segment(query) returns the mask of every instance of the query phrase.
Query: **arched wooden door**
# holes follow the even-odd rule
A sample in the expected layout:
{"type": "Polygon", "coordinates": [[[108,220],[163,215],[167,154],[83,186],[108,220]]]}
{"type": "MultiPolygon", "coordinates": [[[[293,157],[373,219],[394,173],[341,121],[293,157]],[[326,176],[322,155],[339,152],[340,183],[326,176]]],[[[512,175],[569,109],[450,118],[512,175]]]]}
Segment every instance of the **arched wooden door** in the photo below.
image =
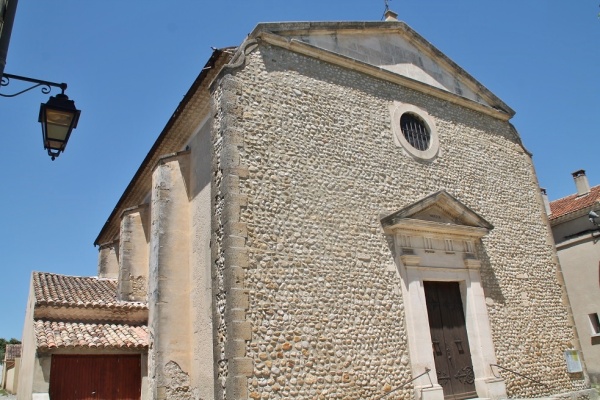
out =
{"type": "Polygon", "coordinates": [[[458,282],[423,282],[432,341],[432,345],[438,382],[443,388],[445,400],[459,400],[477,397],[474,383],[475,379],[465,323],[464,311],[458,282]]]}

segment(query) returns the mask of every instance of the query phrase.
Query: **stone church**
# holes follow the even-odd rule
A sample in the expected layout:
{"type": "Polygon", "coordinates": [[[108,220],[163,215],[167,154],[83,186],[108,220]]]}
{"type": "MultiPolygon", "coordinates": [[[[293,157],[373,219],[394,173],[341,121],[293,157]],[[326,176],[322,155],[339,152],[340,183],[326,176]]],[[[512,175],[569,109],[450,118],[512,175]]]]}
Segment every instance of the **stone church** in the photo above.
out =
{"type": "MultiPolygon", "coordinates": [[[[111,282],[113,316],[134,345],[129,351],[126,343],[90,348],[94,332],[70,347],[71,353],[92,354],[141,352],[140,397],[151,399],[400,399],[533,398],[560,394],[588,398],[591,394],[558,263],[531,157],[510,121],[515,111],[389,11],[385,22],[260,23],[238,47],[215,50],[149,152],[98,235],[98,280],[111,282]],[[147,312],[145,321],[126,319],[128,302],[147,312]]],[[[33,311],[31,337],[49,337],[59,331],[48,328],[39,333],[34,326],[54,326],[37,320],[33,311]]],[[[60,346],[56,344],[35,355],[50,357],[60,346]]],[[[46,361],[51,389],[53,369],[46,361]]]]}

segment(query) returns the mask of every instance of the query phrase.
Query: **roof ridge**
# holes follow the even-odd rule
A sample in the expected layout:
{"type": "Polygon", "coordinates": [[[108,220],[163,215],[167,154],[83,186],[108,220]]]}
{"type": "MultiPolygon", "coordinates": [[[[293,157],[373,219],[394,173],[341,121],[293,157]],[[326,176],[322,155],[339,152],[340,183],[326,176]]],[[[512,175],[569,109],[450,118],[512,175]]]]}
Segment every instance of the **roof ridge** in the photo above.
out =
{"type": "Polygon", "coordinates": [[[70,275],[58,273],[39,271],[32,271],[32,274],[45,275],[49,275],[66,277],[73,278],[92,279],[102,281],[117,281],[117,279],[115,278],[110,278],[95,276],[70,275]]]}
{"type": "Polygon", "coordinates": [[[127,308],[131,309],[148,307],[146,302],[131,302],[119,299],[117,287],[118,283],[118,279],[99,279],[96,277],[85,277],[43,272],[34,272],[32,279],[36,303],[38,306],[49,305],[55,305],[68,307],[117,308],[127,308]]]}

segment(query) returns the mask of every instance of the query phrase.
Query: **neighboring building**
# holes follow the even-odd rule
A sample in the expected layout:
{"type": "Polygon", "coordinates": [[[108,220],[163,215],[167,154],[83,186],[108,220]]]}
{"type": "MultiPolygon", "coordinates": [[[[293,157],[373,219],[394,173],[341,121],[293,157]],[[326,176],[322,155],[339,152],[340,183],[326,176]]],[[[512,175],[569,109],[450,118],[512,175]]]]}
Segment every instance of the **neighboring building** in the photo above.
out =
{"type": "Polygon", "coordinates": [[[12,30],[18,2],[18,0],[0,0],[0,78],[2,78],[6,62],[12,30]]]}
{"type": "Polygon", "coordinates": [[[590,210],[600,214],[600,186],[590,187],[585,171],[581,170],[573,173],[576,189],[576,193],[551,202],[549,217],[560,262],[562,267],[564,279],[572,308],[575,323],[580,337],[583,353],[591,380],[595,383],[600,383],[600,242],[600,233],[589,217],[590,210]]]}
{"type": "Polygon", "coordinates": [[[0,387],[13,394],[17,392],[18,384],[18,372],[20,367],[21,353],[21,344],[7,344],[5,349],[4,360],[4,365],[2,370],[1,385],[0,387]]]}
{"type": "Polygon", "coordinates": [[[6,18],[7,11],[9,2],[9,0],[0,0],[0,37],[1,39],[3,33],[7,34],[5,33],[7,32],[3,32],[4,23],[6,18]]]}
{"type": "Polygon", "coordinates": [[[145,302],[122,302],[117,299],[117,280],[92,277],[79,277],[33,272],[23,335],[23,353],[19,376],[18,399],[69,399],[82,398],[105,399],[139,399],[147,378],[147,352],[149,340],[147,325],[148,308],[145,302]]]}
{"type": "MultiPolygon", "coordinates": [[[[592,396],[584,368],[577,363],[575,350],[568,371],[564,351],[579,349],[560,279],[560,272],[530,154],[509,122],[515,112],[418,34],[388,13],[387,22],[278,23],[258,25],[238,48],[216,50],[176,110],[118,202],[95,242],[99,249],[98,282],[109,278],[120,302],[147,300],[149,334],[147,396],[153,399],[439,399],[533,397],[556,395],[592,396]]],[[[32,296],[28,321],[36,321],[36,298],[32,296]]],[[[23,340],[40,342],[41,333],[31,331],[23,340]]]]}

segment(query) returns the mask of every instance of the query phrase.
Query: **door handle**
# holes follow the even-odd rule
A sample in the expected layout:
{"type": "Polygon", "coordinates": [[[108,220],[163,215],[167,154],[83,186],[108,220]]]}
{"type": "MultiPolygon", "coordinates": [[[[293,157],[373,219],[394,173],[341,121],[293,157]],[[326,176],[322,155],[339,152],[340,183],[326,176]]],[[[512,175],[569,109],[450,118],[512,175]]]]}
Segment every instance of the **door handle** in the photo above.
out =
{"type": "Polygon", "coordinates": [[[432,341],[433,350],[435,355],[442,355],[442,352],[439,343],[439,341],[432,341]]]}
{"type": "Polygon", "coordinates": [[[462,341],[460,340],[456,340],[454,341],[460,354],[463,354],[464,352],[463,346],[462,345],[462,341]]]}
{"type": "Polygon", "coordinates": [[[452,357],[450,349],[447,346],[446,348],[446,352],[449,364],[452,366],[453,366],[452,357]]]}

